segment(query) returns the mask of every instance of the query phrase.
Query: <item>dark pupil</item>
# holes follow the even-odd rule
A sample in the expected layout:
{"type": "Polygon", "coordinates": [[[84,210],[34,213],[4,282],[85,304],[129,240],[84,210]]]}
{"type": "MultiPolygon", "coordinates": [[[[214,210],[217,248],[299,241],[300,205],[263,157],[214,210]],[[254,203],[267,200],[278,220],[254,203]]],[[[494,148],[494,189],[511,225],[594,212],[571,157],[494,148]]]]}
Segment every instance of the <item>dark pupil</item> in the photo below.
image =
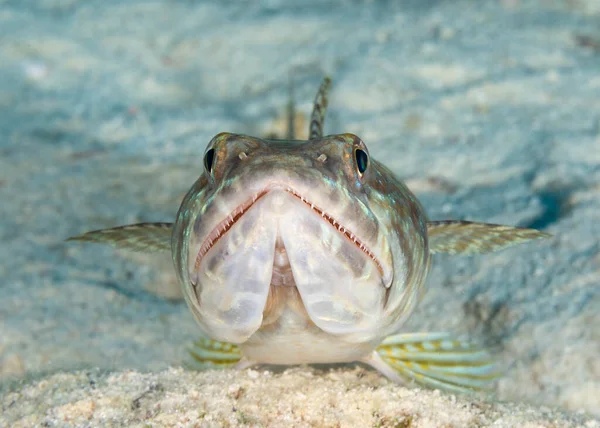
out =
{"type": "Polygon", "coordinates": [[[355,154],[357,166],[359,173],[363,174],[366,170],[368,165],[368,155],[363,150],[357,149],[356,148],[355,154]]]}
{"type": "Polygon", "coordinates": [[[206,152],[204,160],[205,166],[206,169],[208,173],[211,173],[213,165],[215,150],[211,149],[206,152]]]}

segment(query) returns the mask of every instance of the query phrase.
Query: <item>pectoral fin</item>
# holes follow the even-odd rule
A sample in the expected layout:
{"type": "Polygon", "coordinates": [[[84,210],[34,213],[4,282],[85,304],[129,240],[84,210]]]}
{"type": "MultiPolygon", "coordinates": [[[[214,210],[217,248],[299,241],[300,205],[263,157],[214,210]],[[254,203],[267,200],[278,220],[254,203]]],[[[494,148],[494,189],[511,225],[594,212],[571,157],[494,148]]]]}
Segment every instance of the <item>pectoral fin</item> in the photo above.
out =
{"type": "Polygon", "coordinates": [[[202,370],[220,368],[232,368],[241,370],[253,366],[255,363],[246,359],[242,354],[238,346],[234,344],[225,342],[218,341],[206,338],[202,338],[193,344],[193,348],[189,350],[192,360],[191,362],[187,362],[183,365],[190,370],[202,370]]]}
{"type": "Polygon", "coordinates": [[[106,229],[91,231],[75,237],[68,238],[67,241],[79,241],[101,243],[108,244],[114,247],[141,252],[148,252],[169,251],[171,248],[171,239],[172,223],[141,223],[106,229]]]}
{"type": "Polygon", "coordinates": [[[427,223],[429,239],[429,248],[432,253],[442,253],[471,255],[498,251],[520,243],[532,240],[550,237],[552,235],[533,229],[521,228],[501,225],[460,221],[435,221],[427,223]]]}
{"type": "Polygon", "coordinates": [[[425,386],[453,392],[465,392],[489,389],[491,383],[499,377],[500,373],[490,353],[486,350],[464,341],[454,339],[451,335],[444,333],[417,333],[413,334],[400,334],[386,338],[373,353],[361,361],[370,365],[392,380],[401,383],[412,381],[425,386]]]}
{"type": "Polygon", "coordinates": [[[212,340],[207,338],[203,338],[193,343],[193,348],[189,350],[191,357],[193,358],[193,362],[189,367],[193,369],[203,369],[208,367],[217,366],[223,367],[226,366],[234,366],[241,360],[242,356],[238,347],[234,344],[212,340]]]}

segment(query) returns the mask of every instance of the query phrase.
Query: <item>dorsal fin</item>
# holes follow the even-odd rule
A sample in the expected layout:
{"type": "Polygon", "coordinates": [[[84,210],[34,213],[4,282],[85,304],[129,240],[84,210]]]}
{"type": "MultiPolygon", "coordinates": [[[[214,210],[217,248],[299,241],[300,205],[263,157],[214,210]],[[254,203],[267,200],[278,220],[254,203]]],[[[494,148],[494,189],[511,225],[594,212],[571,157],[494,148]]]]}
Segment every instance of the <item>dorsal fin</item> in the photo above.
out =
{"type": "Polygon", "coordinates": [[[294,81],[290,76],[289,83],[289,98],[287,108],[287,134],[286,138],[289,140],[295,140],[295,109],[294,86],[294,81]]]}
{"type": "Polygon", "coordinates": [[[328,103],[327,95],[331,84],[331,80],[329,77],[325,77],[321,85],[315,98],[311,118],[309,129],[309,140],[318,139],[323,136],[323,125],[328,103]]]}

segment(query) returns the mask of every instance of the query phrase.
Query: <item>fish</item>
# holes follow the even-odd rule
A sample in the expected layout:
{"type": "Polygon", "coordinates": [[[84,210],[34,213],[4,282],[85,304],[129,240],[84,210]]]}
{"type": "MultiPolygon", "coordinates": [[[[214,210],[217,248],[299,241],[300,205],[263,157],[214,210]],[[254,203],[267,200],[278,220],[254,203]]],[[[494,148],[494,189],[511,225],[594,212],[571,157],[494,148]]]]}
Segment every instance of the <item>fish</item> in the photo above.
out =
{"type": "Polygon", "coordinates": [[[420,201],[392,171],[371,156],[364,140],[351,133],[324,135],[323,129],[331,79],[325,77],[315,98],[306,140],[296,140],[292,118],[286,139],[268,139],[223,132],[211,139],[202,155],[203,171],[183,199],[173,223],[141,223],[88,232],[67,240],[101,243],[128,250],[147,252],[171,252],[176,275],[184,296],[203,336],[189,350],[198,367],[245,368],[260,364],[284,365],[357,362],[367,364],[394,382],[411,383],[452,392],[486,390],[501,375],[489,349],[445,332],[398,333],[423,296],[433,253],[468,255],[491,253],[522,243],[549,237],[547,233],[532,229],[458,220],[430,221],[420,201]]]}

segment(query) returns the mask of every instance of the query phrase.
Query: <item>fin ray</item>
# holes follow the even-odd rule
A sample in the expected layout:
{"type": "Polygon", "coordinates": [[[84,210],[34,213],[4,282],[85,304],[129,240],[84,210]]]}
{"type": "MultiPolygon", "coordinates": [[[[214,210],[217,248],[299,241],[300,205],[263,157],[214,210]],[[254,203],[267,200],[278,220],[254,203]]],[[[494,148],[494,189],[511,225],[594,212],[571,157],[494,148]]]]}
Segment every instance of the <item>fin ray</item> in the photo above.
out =
{"type": "Polygon", "coordinates": [[[141,252],[171,251],[171,239],[172,223],[139,223],[137,224],[127,225],[118,227],[91,231],[78,236],[68,238],[67,241],[76,241],[100,243],[107,244],[112,246],[118,248],[141,252]]]}
{"type": "Polygon", "coordinates": [[[417,382],[425,380],[434,380],[442,383],[464,388],[469,389],[485,389],[488,385],[490,383],[488,378],[484,376],[469,376],[447,373],[433,370],[429,367],[416,364],[411,364],[401,361],[395,361],[390,365],[397,370],[405,373],[409,373],[409,377],[414,378],[417,382]]]}
{"type": "Polygon", "coordinates": [[[472,255],[492,252],[501,250],[517,244],[532,240],[550,237],[552,235],[533,229],[521,228],[501,225],[463,221],[436,221],[427,223],[430,253],[442,253],[472,255]]]}
{"type": "Polygon", "coordinates": [[[469,342],[455,339],[447,333],[417,333],[415,334],[402,334],[391,336],[385,339],[370,358],[363,360],[390,378],[395,381],[410,380],[422,385],[454,392],[463,392],[489,389],[489,385],[499,377],[499,372],[496,364],[488,351],[469,342]]]}
{"type": "Polygon", "coordinates": [[[327,96],[331,84],[331,80],[329,77],[325,77],[321,85],[315,98],[309,128],[309,140],[320,139],[323,135],[323,128],[325,116],[328,104],[328,100],[327,96]]]}
{"type": "Polygon", "coordinates": [[[294,86],[294,82],[290,76],[289,89],[289,98],[287,106],[287,139],[291,140],[295,139],[295,109],[294,86]]]}
{"type": "Polygon", "coordinates": [[[193,361],[187,364],[189,369],[198,370],[204,370],[210,368],[221,368],[234,367],[239,364],[242,359],[241,351],[237,345],[205,338],[201,339],[193,343],[193,347],[189,351],[193,361]]]}

